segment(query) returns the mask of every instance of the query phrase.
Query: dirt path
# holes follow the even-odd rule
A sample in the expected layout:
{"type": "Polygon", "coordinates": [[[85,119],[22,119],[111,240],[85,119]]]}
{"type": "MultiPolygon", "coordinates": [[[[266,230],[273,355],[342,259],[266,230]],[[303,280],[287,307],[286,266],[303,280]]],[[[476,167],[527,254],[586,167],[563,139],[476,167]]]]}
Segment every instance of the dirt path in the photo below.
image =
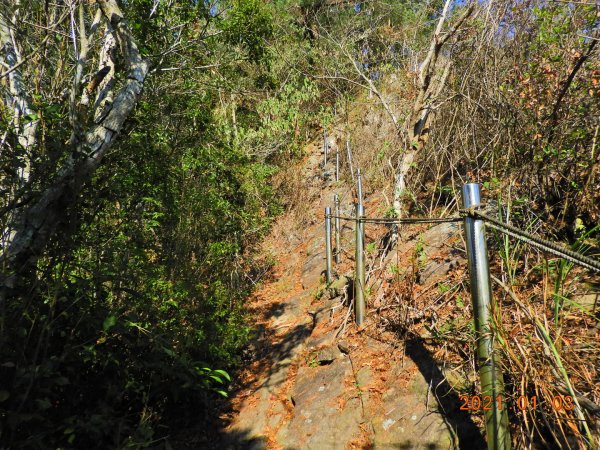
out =
{"type": "MultiPolygon", "coordinates": [[[[359,331],[349,320],[343,336],[336,339],[336,334],[343,325],[348,309],[339,298],[329,299],[319,291],[323,288],[324,250],[323,209],[336,192],[341,196],[344,213],[350,214],[349,191],[339,183],[332,183],[320,164],[320,147],[315,144],[308,147],[309,155],[303,163],[304,184],[311,197],[309,226],[296,230],[289,215],[280,218],[265,243],[265,250],[276,259],[271,275],[254,294],[250,303],[250,313],[255,321],[256,338],[250,349],[253,357],[240,378],[237,393],[232,400],[233,414],[221,448],[268,449],[345,449],[349,448],[416,449],[482,448],[483,441],[478,428],[467,414],[460,411],[460,404],[430,352],[419,338],[402,343],[399,339],[383,342],[370,336],[368,325],[359,331]]],[[[423,251],[431,256],[423,268],[420,284],[431,285],[449,271],[458,256],[446,257],[442,262],[433,255],[458,233],[455,225],[445,224],[426,230],[423,251]]],[[[346,255],[344,264],[337,269],[342,273],[352,268],[351,255],[346,255]]],[[[346,248],[351,248],[352,230],[347,228],[344,235],[346,248]]],[[[415,243],[408,241],[397,251],[409,254],[415,243]]]]}

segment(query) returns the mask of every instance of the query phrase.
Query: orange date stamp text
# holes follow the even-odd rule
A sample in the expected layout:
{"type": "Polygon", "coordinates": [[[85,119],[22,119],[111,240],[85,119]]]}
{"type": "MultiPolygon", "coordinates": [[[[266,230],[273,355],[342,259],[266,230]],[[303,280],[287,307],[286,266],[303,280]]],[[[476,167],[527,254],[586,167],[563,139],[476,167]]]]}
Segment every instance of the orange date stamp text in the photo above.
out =
{"type": "MultiPolygon", "coordinates": [[[[467,411],[488,411],[494,408],[501,410],[505,404],[505,399],[501,396],[494,397],[487,395],[482,397],[478,395],[471,396],[467,395],[460,395],[459,399],[461,403],[460,410],[467,411]]],[[[555,395],[550,402],[550,407],[555,410],[562,410],[571,411],[575,406],[572,396],[566,395],[555,395]]],[[[515,403],[517,408],[522,411],[537,409],[539,403],[537,396],[519,396],[515,403]]]]}

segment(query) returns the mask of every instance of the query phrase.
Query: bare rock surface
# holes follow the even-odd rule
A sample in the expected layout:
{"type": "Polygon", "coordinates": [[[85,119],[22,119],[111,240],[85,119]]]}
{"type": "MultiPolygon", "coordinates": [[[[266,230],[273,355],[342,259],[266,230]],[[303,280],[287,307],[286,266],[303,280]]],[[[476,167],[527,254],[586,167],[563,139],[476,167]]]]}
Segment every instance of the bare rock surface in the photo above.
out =
{"type": "MultiPolygon", "coordinates": [[[[304,169],[307,189],[317,182],[323,189],[319,202],[309,207],[314,211],[313,222],[297,232],[306,239],[294,249],[280,239],[270,248],[277,260],[273,278],[261,286],[252,305],[258,330],[255,358],[248,366],[249,381],[238,389],[235,416],[224,433],[227,437],[219,448],[242,449],[414,449],[479,449],[484,443],[480,431],[467,413],[460,411],[460,403],[438,366],[421,341],[416,338],[395,347],[369,338],[364,330],[356,329],[350,322],[343,338],[337,338],[338,325],[347,312],[348,302],[343,306],[329,294],[319,298],[318,293],[328,293],[322,275],[325,264],[322,207],[328,204],[334,189],[327,190],[321,175],[319,146],[315,145],[304,169]]],[[[417,244],[422,254],[419,268],[421,285],[434,285],[464,259],[464,255],[452,248],[460,238],[460,224],[451,223],[434,226],[404,239],[395,252],[404,258],[414,254],[417,244]]],[[[390,263],[395,255],[389,255],[386,262],[390,263]]],[[[336,186],[335,193],[345,194],[336,186]]],[[[347,275],[349,266],[341,267],[347,275]]],[[[347,228],[348,241],[353,237],[347,228]]]]}
{"type": "Polygon", "coordinates": [[[288,424],[280,429],[278,436],[278,442],[285,448],[322,449],[344,449],[360,430],[361,412],[358,398],[351,401],[345,401],[344,380],[352,377],[352,368],[348,359],[340,359],[329,365],[316,367],[301,367],[297,375],[292,395],[294,406],[293,416],[288,424]]]}

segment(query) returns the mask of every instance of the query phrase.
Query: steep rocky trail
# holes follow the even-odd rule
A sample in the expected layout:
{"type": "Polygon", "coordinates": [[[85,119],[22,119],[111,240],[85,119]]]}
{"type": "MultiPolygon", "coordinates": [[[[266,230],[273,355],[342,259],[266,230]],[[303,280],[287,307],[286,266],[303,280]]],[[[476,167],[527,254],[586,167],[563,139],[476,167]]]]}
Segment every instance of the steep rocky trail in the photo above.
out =
{"type": "MultiPolygon", "coordinates": [[[[329,167],[321,168],[321,145],[314,143],[307,147],[308,156],[299,168],[309,202],[303,227],[295,225],[291,215],[282,216],[263,246],[276,262],[269,278],[264,280],[251,299],[250,310],[257,336],[249,348],[250,360],[237,382],[230,424],[225,431],[221,448],[318,449],[374,448],[388,449],[407,448],[439,449],[483,447],[483,441],[479,429],[466,412],[460,411],[460,403],[422,339],[401,340],[402,329],[386,334],[394,339],[383,339],[371,319],[359,330],[353,323],[345,297],[330,298],[324,290],[323,272],[325,265],[323,208],[331,205],[334,192],[341,196],[343,214],[351,214],[351,198],[348,188],[341,183],[335,183],[329,167]]],[[[379,269],[373,271],[369,309],[371,315],[378,313],[378,304],[390,279],[385,268],[394,259],[406,261],[413,258],[417,234],[426,259],[421,265],[418,290],[428,290],[455,267],[464,262],[460,252],[452,251],[449,242],[458,239],[458,227],[453,224],[443,224],[406,236],[399,248],[378,263],[379,269]]],[[[352,223],[343,227],[343,248],[348,249],[337,272],[341,274],[351,271],[353,266],[352,223]]],[[[374,194],[367,198],[367,210],[376,211],[380,199],[374,194]]],[[[367,240],[375,241],[380,232],[373,230],[367,233],[367,240]]]]}

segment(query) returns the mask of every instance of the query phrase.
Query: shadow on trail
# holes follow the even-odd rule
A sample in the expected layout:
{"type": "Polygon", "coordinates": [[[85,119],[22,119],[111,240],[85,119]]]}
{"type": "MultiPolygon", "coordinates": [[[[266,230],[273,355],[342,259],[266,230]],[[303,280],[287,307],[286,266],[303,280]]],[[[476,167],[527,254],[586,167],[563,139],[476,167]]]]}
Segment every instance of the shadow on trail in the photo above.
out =
{"type": "MultiPolygon", "coordinates": [[[[237,381],[230,392],[230,399],[241,393],[245,401],[254,395],[264,395],[265,389],[271,396],[287,379],[288,369],[301,344],[310,336],[314,327],[314,321],[309,320],[309,316],[304,320],[295,321],[291,318],[299,318],[300,314],[294,314],[297,304],[297,298],[293,297],[281,302],[263,306],[260,310],[251,311],[258,319],[254,326],[254,337],[244,352],[242,359],[242,370],[239,376],[232,377],[237,381]],[[291,313],[290,323],[284,323],[273,328],[266,326],[272,318],[280,318],[291,313]],[[260,376],[243,378],[244,368],[251,367],[251,372],[260,376]]],[[[264,449],[269,447],[264,437],[257,437],[249,427],[233,429],[229,427],[237,413],[240,404],[233,406],[229,400],[223,406],[222,422],[211,438],[209,443],[202,448],[211,449],[225,449],[229,450],[246,449],[264,449]]]]}
{"type": "Polygon", "coordinates": [[[300,324],[295,326],[289,331],[276,343],[263,349],[267,353],[261,358],[264,362],[266,376],[265,381],[256,388],[266,387],[270,389],[278,387],[285,379],[286,374],[282,373],[282,369],[286,368],[291,364],[295,351],[300,344],[310,336],[313,328],[310,324],[300,324]]]}
{"type": "MultiPolygon", "coordinates": [[[[419,370],[428,383],[432,388],[434,392],[440,408],[439,412],[458,439],[459,447],[462,450],[473,450],[486,449],[487,445],[479,429],[467,411],[460,410],[461,403],[456,392],[453,390],[440,370],[431,354],[425,347],[421,338],[414,336],[408,339],[406,346],[406,353],[417,366],[419,370]]],[[[399,443],[397,448],[411,448],[399,443]]]]}
{"type": "MultiPolygon", "coordinates": [[[[207,450],[264,450],[270,447],[266,438],[262,437],[259,438],[253,437],[250,430],[231,430],[222,433],[221,440],[201,447],[195,447],[193,450],[200,448],[207,450]]],[[[294,447],[288,447],[284,450],[300,450],[294,447]]],[[[191,446],[188,450],[192,450],[191,446]]]]}
{"type": "MultiPolygon", "coordinates": [[[[408,450],[415,448],[415,446],[419,444],[418,443],[413,443],[412,441],[408,441],[408,442],[400,444],[392,444],[391,447],[395,449],[408,450]]],[[[419,445],[419,448],[426,450],[442,450],[442,447],[439,446],[434,444],[426,444],[425,446],[421,446],[419,445]]]]}

